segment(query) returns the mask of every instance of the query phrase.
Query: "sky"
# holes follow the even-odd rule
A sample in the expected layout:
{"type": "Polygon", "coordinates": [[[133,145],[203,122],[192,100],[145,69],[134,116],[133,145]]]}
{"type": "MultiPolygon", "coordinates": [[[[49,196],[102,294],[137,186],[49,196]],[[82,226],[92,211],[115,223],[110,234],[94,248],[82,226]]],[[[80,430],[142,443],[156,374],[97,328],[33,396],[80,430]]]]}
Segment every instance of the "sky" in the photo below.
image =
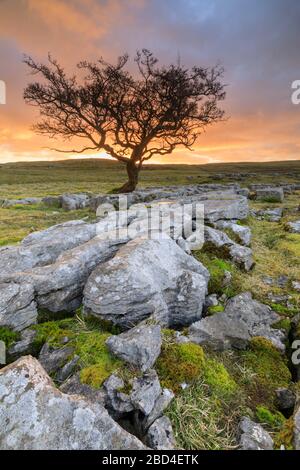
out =
{"type": "Polygon", "coordinates": [[[300,105],[293,104],[291,98],[293,81],[300,80],[300,0],[0,0],[0,79],[6,83],[6,105],[0,105],[0,162],[70,158],[69,154],[58,154],[46,149],[58,143],[32,133],[31,127],[38,119],[38,111],[23,103],[23,89],[32,79],[22,60],[23,54],[28,54],[38,61],[45,62],[49,51],[71,73],[79,61],[85,59],[97,60],[100,56],[113,63],[119,55],[128,52],[132,58],[138,49],[148,48],[158,57],[161,64],[176,62],[179,55],[182,65],[189,67],[194,65],[211,66],[221,62],[225,69],[224,81],[227,85],[227,98],[222,104],[228,119],[209,128],[199,139],[192,152],[179,147],[172,155],[152,159],[153,162],[200,164],[217,162],[291,160],[300,159],[300,105]]]}

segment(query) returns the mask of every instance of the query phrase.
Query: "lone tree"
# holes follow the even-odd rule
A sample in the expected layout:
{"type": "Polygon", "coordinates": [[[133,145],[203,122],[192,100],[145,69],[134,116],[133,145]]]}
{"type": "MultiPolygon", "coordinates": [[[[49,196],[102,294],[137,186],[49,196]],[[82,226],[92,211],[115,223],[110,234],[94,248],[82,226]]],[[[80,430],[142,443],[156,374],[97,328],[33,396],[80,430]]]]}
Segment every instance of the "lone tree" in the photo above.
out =
{"type": "Polygon", "coordinates": [[[27,103],[39,108],[42,120],[33,127],[36,132],[55,138],[70,140],[75,137],[83,139],[87,142],[79,149],[68,150],[52,149],[68,153],[81,153],[93,150],[102,150],[126,166],[129,181],[120,188],[120,192],[132,192],[136,187],[143,163],[155,155],[165,155],[170,153],[178,146],[183,146],[190,150],[198,137],[208,125],[221,120],[224,114],[217,103],[225,98],[224,84],[222,84],[223,70],[219,65],[211,68],[195,67],[189,70],[179,64],[161,67],[157,66],[157,60],[150,51],[144,49],[136,54],[137,77],[132,76],[125,68],[129,58],[127,54],[120,57],[114,66],[101,59],[94,63],[84,61],[77,65],[83,77],[80,81],[75,75],[68,77],[62,67],[50,55],[48,65],[38,63],[28,56],[24,60],[33,73],[41,76],[42,82],[29,83],[24,92],[24,98],[27,103]]]}

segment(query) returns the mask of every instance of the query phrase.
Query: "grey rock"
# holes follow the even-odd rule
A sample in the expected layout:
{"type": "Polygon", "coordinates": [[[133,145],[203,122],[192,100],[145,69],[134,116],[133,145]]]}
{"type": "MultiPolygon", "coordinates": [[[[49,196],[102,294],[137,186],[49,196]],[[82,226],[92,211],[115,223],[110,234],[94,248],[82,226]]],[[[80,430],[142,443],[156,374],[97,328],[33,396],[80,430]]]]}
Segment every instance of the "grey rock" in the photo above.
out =
{"type": "Polygon", "coordinates": [[[174,437],[171,423],[168,417],[164,416],[156,420],[150,427],[148,431],[146,436],[148,445],[153,449],[162,450],[171,450],[175,448],[175,441],[174,437]]]}
{"type": "Polygon", "coordinates": [[[73,348],[67,346],[59,348],[54,348],[47,343],[45,343],[41,350],[38,358],[40,363],[48,374],[52,376],[63,368],[63,366],[67,363],[69,358],[73,354],[74,350],[73,348]]]}
{"type": "Polygon", "coordinates": [[[35,232],[29,235],[18,245],[6,247],[0,250],[0,266],[1,278],[5,275],[11,274],[19,271],[24,272],[38,266],[44,266],[55,262],[59,255],[66,251],[84,243],[96,236],[96,224],[88,224],[83,221],[77,221],[72,221],[50,227],[50,228],[39,232],[35,232]]]}
{"type": "Polygon", "coordinates": [[[268,432],[264,430],[261,425],[253,422],[247,417],[243,417],[239,425],[240,437],[240,450],[273,450],[274,445],[273,440],[268,432]]]}
{"type": "Polygon", "coordinates": [[[297,291],[298,292],[300,292],[300,281],[292,281],[292,285],[293,289],[297,291]]]}
{"type": "Polygon", "coordinates": [[[21,332],[21,336],[20,340],[13,344],[8,350],[8,356],[10,361],[13,361],[17,359],[22,356],[30,354],[34,354],[36,348],[35,345],[36,331],[32,329],[28,328],[21,332]]]}
{"type": "MultiPolygon", "coordinates": [[[[28,284],[28,298],[26,305],[31,301],[31,305],[32,315],[27,314],[25,326],[18,318],[19,314],[16,317],[17,308],[13,312],[13,317],[15,324],[10,319],[10,323],[14,327],[20,329],[24,328],[36,322],[37,313],[34,306],[36,301],[39,308],[47,309],[50,312],[73,311],[81,305],[83,288],[88,277],[93,270],[98,264],[111,258],[118,249],[118,245],[116,241],[101,240],[101,238],[95,237],[88,242],[67,251],[57,258],[55,262],[47,266],[40,267],[36,267],[26,272],[20,272],[5,276],[4,280],[8,286],[19,286],[23,291],[28,284]]],[[[8,312],[4,312],[2,321],[6,324],[9,320],[9,316],[8,312]]],[[[0,299],[2,294],[0,290],[0,299]]]]}
{"type": "Polygon", "coordinates": [[[134,378],[132,390],[131,395],[131,401],[135,409],[140,410],[147,417],[152,411],[158,398],[160,397],[161,393],[161,388],[159,380],[155,371],[150,369],[149,371],[141,376],[143,377],[134,378]]]}
{"type": "Polygon", "coordinates": [[[63,393],[73,395],[80,395],[87,399],[87,400],[97,404],[102,404],[100,405],[105,406],[106,392],[102,389],[96,389],[88,385],[81,382],[79,373],[75,373],[75,374],[68,378],[59,388],[63,393]]]}
{"type": "Polygon", "coordinates": [[[194,258],[184,253],[169,236],[162,239],[146,239],[142,237],[133,240],[119,250],[114,258],[95,269],[85,285],[83,302],[84,306],[84,313],[109,320],[128,329],[151,315],[163,325],[188,325],[197,319],[201,318],[203,304],[207,290],[207,286],[209,275],[205,267],[194,258]]]}
{"type": "Polygon", "coordinates": [[[206,244],[210,244],[217,248],[228,247],[235,244],[234,241],[229,238],[227,234],[222,231],[213,228],[208,226],[205,226],[204,233],[204,239],[206,244]]]}
{"type": "Polygon", "coordinates": [[[127,394],[121,391],[125,384],[123,380],[115,374],[113,374],[103,383],[103,388],[105,392],[105,401],[106,407],[113,416],[120,418],[124,413],[128,413],[134,411],[134,407],[131,401],[131,397],[127,394]]]}
{"type": "Polygon", "coordinates": [[[122,359],[126,362],[144,371],[152,367],[160,354],[162,341],[161,334],[161,327],[158,325],[153,325],[141,324],[117,336],[112,336],[107,339],[106,343],[111,353],[112,353],[122,359]]]}
{"type": "Polygon", "coordinates": [[[219,302],[218,303],[218,298],[217,294],[209,294],[205,299],[205,301],[204,308],[207,309],[210,307],[212,307],[217,306],[219,302]]]}
{"type": "Polygon", "coordinates": [[[32,285],[28,283],[27,284],[25,278],[23,283],[13,282],[0,282],[0,326],[5,326],[17,331],[21,331],[31,325],[37,323],[38,312],[36,307],[36,303],[34,300],[34,290],[32,285]]]}
{"type": "Polygon", "coordinates": [[[89,202],[89,196],[85,194],[63,194],[61,197],[61,204],[63,209],[67,211],[75,210],[84,208],[88,206],[89,202]]]}
{"type": "Polygon", "coordinates": [[[250,339],[255,336],[261,336],[271,341],[275,347],[283,351],[285,350],[285,333],[281,330],[271,328],[272,324],[276,323],[280,318],[270,307],[259,302],[253,299],[251,293],[243,293],[229,300],[227,303],[224,311],[212,316],[204,318],[190,326],[189,331],[189,340],[198,344],[207,345],[216,350],[222,350],[230,348],[245,349],[249,343],[250,339]]]}
{"type": "Polygon", "coordinates": [[[61,208],[62,203],[61,198],[61,196],[47,196],[43,198],[42,199],[41,203],[48,207],[57,208],[61,208]]]}
{"type": "Polygon", "coordinates": [[[37,360],[28,355],[14,363],[0,370],[0,410],[1,422],[6,424],[0,427],[0,450],[112,450],[145,449],[144,445],[135,437],[124,430],[112,419],[101,405],[90,402],[79,396],[73,395],[67,395],[55,388],[51,380],[37,360]]]}
{"type": "Polygon", "coordinates": [[[255,196],[256,200],[266,200],[274,202],[283,202],[284,198],[284,192],[282,188],[278,187],[266,187],[264,188],[256,189],[256,193],[255,196]]]}
{"type": "Polygon", "coordinates": [[[284,411],[288,410],[292,410],[294,408],[296,401],[296,397],[295,393],[291,390],[286,388],[280,388],[276,390],[275,391],[277,402],[278,409],[284,411]]]}
{"type": "Polygon", "coordinates": [[[282,217],[283,213],[283,209],[281,208],[271,208],[273,209],[269,209],[251,210],[250,212],[252,216],[261,220],[266,220],[272,222],[279,222],[282,217]]]}
{"type": "Polygon", "coordinates": [[[162,416],[164,411],[169,405],[173,399],[174,398],[174,394],[171,390],[164,388],[166,389],[163,389],[160,395],[156,400],[154,404],[154,406],[152,410],[146,418],[143,424],[143,428],[144,430],[149,428],[153,423],[156,420],[162,416]]]}
{"type": "Polygon", "coordinates": [[[80,358],[79,356],[75,355],[74,357],[61,368],[58,371],[56,375],[56,380],[58,383],[62,383],[70,377],[75,371],[78,365],[80,358]]]}
{"type": "Polygon", "coordinates": [[[217,221],[226,219],[231,220],[233,219],[240,220],[247,218],[249,211],[248,202],[246,197],[233,194],[232,195],[228,194],[221,193],[218,200],[216,195],[216,199],[211,198],[204,201],[204,215],[206,221],[212,223],[217,221]]]}
{"type": "Polygon", "coordinates": [[[299,234],[300,232],[300,220],[292,222],[288,222],[287,224],[287,227],[290,232],[299,234]]]}
{"type": "Polygon", "coordinates": [[[17,205],[31,205],[38,204],[41,202],[41,198],[32,197],[28,197],[28,198],[19,199],[15,200],[10,200],[8,199],[3,201],[1,206],[4,207],[11,207],[17,205]]]}
{"type": "Polygon", "coordinates": [[[229,229],[237,236],[238,240],[242,245],[249,246],[251,241],[251,231],[249,227],[240,225],[236,223],[229,221],[219,221],[214,225],[219,229],[229,229]]]}
{"type": "Polygon", "coordinates": [[[204,232],[205,246],[214,248],[218,250],[222,250],[223,254],[232,260],[233,262],[246,271],[248,271],[252,268],[254,264],[252,256],[252,251],[250,248],[240,245],[236,243],[232,240],[223,232],[214,228],[205,226],[204,232]]]}
{"type": "Polygon", "coordinates": [[[231,245],[229,250],[230,256],[234,263],[242,269],[246,271],[247,272],[251,270],[254,265],[254,263],[252,255],[252,251],[250,248],[242,246],[243,245],[241,245],[235,244],[231,245]]]}

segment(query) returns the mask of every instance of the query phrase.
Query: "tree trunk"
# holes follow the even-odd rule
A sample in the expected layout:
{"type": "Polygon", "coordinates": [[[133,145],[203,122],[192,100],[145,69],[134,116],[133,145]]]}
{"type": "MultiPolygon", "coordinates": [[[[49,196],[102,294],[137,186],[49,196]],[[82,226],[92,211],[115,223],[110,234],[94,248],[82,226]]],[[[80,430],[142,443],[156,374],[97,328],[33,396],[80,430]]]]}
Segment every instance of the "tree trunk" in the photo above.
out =
{"type": "Polygon", "coordinates": [[[138,183],[139,168],[137,167],[133,161],[129,161],[126,166],[127,173],[128,177],[128,180],[119,190],[120,193],[128,193],[134,191],[138,183]]]}

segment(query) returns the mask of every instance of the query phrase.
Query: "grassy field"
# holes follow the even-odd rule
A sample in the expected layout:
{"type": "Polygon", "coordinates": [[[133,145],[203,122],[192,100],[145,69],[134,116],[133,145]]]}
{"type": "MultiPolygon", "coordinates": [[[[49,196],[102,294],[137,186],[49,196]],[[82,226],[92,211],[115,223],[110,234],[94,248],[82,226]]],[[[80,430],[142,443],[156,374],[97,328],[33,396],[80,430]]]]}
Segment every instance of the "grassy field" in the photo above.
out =
{"type": "MultiPolygon", "coordinates": [[[[124,166],[112,161],[96,159],[80,159],[55,162],[42,162],[8,163],[0,166],[0,198],[18,198],[28,196],[36,196],[57,195],[66,192],[86,192],[97,193],[106,192],[120,186],[127,179],[124,166]]],[[[200,165],[147,165],[141,173],[140,178],[140,187],[159,185],[157,186],[200,183],[220,182],[216,176],[220,173],[228,173],[222,178],[221,182],[228,182],[237,181],[233,174],[242,173],[257,173],[242,181],[243,184],[262,182],[269,182],[274,183],[274,172],[278,173],[278,180],[285,182],[300,181],[300,161],[291,161],[292,162],[254,163],[232,163],[200,165]]]]}
{"type": "MultiPolygon", "coordinates": [[[[50,195],[59,195],[66,192],[74,193],[85,192],[96,194],[109,191],[121,185],[126,179],[124,166],[111,161],[91,159],[81,159],[56,162],[32,162],[4,164],[0,166],[0,199],[15,199],[32,196],[39,197],[50,195]]],[[[204,165],[147,165],[141,173],[139,187],[205,183],[228,183],[237,181],[236,175],[240,173],[248,174],[255,173],[239,181],[241,185],[246,185],[259,182],[267,182],[274,183],[274,172],[278,173],[278,181],[285,182],[300,182],[300,162],[259,163],[214,164],[204,165]]],[[[0,246],[17,242],[30,233],[70,219],[86,217],[93,218],[93,214],[86,210],[67,212],[47,208],[42,205],[24,206],[19,205],[9,208],[0,208],[0,246]]]]}

